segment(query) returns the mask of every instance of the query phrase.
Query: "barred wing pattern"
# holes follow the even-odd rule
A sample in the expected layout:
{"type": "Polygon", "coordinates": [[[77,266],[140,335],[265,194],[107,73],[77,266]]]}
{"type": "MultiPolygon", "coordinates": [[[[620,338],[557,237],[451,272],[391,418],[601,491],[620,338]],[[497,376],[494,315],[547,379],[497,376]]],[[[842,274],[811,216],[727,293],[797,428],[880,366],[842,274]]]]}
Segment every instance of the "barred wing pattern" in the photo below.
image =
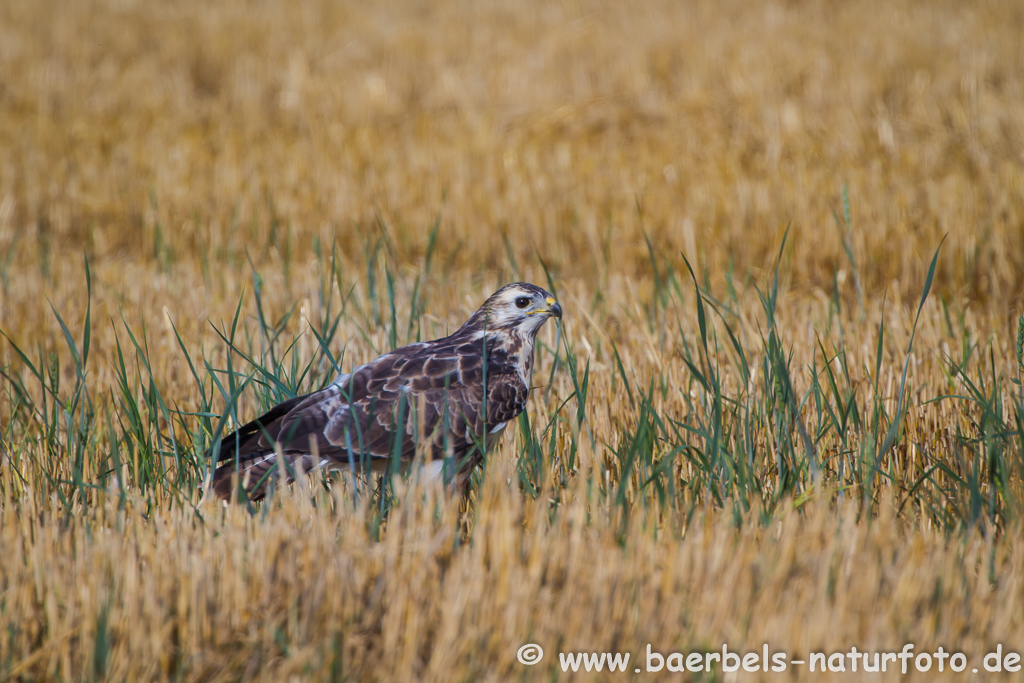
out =
{"type": "Polygon", "coordinates": [[[495,333],[484,336],[472,330],[461,330],[453,336],[428,343],[419,343],[396,349],[342,377],[323,390],[286,401],[222,440],[212,488],[220,497],[229,497],[236,468],[250,498],[262,498],[277,466],[284,466],[286,473],[325,466],[334,469],[364,466],[376,472],[386,469],[398,449],[400,461],[412,460],[419,442],[431,459],[454,455],[460,475],[466,476],[483,457],[479,444],[495,444],[506,423],[518,416],[526,406],[532,351],[525,360],[527,372],[520,372],[518,340],[495,333]],[[484,373],[488,398],[484,402],[484,373]],[[486,368],[483,349],[487,349],[486,368]]]}

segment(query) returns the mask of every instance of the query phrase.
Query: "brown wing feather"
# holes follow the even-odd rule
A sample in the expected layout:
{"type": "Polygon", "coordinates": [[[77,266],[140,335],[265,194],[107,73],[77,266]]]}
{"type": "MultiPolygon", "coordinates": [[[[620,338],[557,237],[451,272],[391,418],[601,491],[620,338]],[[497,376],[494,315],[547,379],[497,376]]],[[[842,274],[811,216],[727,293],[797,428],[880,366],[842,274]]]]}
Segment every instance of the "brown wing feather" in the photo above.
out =
{"type": "MultiPolygon", "coordinates": [[[[220,465],[214,476],[214,489],[223,496],[230,495],[230,480],[237,460],[240,472],[247,469],[262,476],[276,461],[273,455],[279,451],[289,459],[300,458],[304,470],[326,463],[346,468],[351,456],[358,462],[382,462],[392,458],[400,435],[400,459],[412,459],[418,441],[428,437],[427,448],[432,458],[451,454],[463,462],[462,469],[474,467],[483,456],[477,447],[489,427],[512,420],[524,409],[529,390],[512,360],[513,356],[493,340],[487,357],[487,419],[482,415],[484,367],[481,342],[452,336],[435,342],[399,348],[353,371],[351,375],[321,391],[286,401],[221,441],[220,465]],[[314,462],[309,454],[317,453],[322,462],[314,462]]],[[[250,489],[250,495],[262,495],[264,487],[250,489]]]]}

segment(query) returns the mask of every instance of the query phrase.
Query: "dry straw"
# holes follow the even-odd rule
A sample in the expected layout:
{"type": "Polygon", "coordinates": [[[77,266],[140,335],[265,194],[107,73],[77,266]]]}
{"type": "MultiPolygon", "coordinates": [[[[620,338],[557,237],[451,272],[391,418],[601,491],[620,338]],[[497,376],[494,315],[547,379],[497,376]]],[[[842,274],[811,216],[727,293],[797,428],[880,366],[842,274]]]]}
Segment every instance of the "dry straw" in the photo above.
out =
{"type": "Polygon", "coordinates": [[[1022,639],[1021,556],[1024,248],[1021,150],[1024,146],[1024,17],[1015,1],[814,3],[674,2],[373,3],[9,1],[0,4],[0,680],[524,680],[562,678],[557,652],[630,652],[637,667],[647,644],[663,653],[713,650],[870,651],[961,649],[975,667],[994,646],[1019,647],[1022,639]],[[322,478],[278,490],[267,505],[220,507],[202,496],[207,449],[221,431],[396,345],[451,332],[497,285],[523,278],[553,289],[565,310],[564,327],[541,334],[531,404],[463,501],[399,478],[361,482],[322,478]],[[516,661],[517,648],[533,641],[548,654],[530,669],[516,661]]]}

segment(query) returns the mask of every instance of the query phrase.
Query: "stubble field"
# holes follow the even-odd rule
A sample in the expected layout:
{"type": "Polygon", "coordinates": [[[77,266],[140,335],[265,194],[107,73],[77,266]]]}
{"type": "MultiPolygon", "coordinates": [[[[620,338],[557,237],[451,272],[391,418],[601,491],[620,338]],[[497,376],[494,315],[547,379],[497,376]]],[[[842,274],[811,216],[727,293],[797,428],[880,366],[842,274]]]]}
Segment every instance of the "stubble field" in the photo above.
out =
{"type": "Polygon", "coordinates": [[[1024,364],[1024,8],[1017,2],[520,2],[244,3],[7,0],[0,14],[0,680],[43,680],[798,680],[883,678],[841,656],[847,673],[810,672],[811,652],[963,652],[965,671],[919,672],[910,660],[910,680],[983,679],[987,652],[1024,652],[1024,364]],[[224,506],[201,495],[213,438],[289,395],[310,391],[394,346],[452,332],[495,288],[520,279],[552,289],[566,315],[541,333],[528,416],[510,429],[465,500],[405,480],[310,479],[257,506],[224,506]],[[722,652],[786,653],[786,671],[648,672],[648,653],[722,652]],[[630,653],[627,672],[564,672],[559,653],[630,653]],[[543,646],[544,658],[528,666],[516,654],[525,643],[543,646]]]}

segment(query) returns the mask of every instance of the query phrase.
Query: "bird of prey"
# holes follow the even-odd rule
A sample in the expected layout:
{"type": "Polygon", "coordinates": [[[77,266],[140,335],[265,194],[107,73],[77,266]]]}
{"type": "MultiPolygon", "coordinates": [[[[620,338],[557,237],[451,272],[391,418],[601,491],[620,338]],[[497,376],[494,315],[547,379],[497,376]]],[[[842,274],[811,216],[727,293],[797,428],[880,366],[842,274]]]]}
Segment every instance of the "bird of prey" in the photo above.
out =
{"type": "Polygon", "coordinates": [[[512,283],[497,290],[453,335],[398,348],[341,376],[323,390],[289,399],[226,437],[220,443],[218,466],[213,473],[212,488],[219,497],[228,498],[241,487],[252,501],[263,497],[280,466],[290,481],[299,468],[307,473],[321,467],[365,473],[389,471],[394,464],[408,464],[419,453],[433,475],[445,473],[464,489],[473,470],[498,441],[507,424],[524,410],[529,395],[536,335],[549,317],[561,318],[562,309],[549,292],[531,283],[512,283]]]}

